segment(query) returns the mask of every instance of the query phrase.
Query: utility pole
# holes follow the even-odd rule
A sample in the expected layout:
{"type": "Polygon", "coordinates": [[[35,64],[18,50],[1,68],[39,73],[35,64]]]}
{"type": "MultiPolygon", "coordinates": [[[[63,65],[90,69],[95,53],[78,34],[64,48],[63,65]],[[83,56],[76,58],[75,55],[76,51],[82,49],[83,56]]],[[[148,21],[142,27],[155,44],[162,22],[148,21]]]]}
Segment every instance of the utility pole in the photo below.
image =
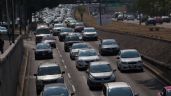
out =
{"type": "Polygon", "coordinates": [[[99,17],[100,21],[100,27],[102,24],[102,19],[101,14],[102,16],[101,7],[101,0],[99,0],[99,15],[100,19],[99,17]]]}
{"type": "Polygon", "coordinates": [[[11,37],[10,26],[10,20],[9,13],[8,4],[8,0],[5,0],[6,6],[6,15],[7,19],[8,31],[8,35],[9,43],[11,41],[11,37]]]}
{"type": "Polygon", "coordinates": [[[15,29],[15,11],[14,0],[12,0],[12,33],[11,31],[12,35],[12,43],[15,43],[14,33],[15,29]]]}

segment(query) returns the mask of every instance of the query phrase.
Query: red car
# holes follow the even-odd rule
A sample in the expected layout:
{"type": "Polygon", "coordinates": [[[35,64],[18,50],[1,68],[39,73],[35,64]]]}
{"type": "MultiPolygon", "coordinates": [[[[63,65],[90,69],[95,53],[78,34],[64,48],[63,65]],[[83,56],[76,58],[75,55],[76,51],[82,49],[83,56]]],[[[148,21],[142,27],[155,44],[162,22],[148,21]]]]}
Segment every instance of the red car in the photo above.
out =
{"type": "Polygon", "coordinates": [[[82,32],[82,31],[84,28],[84,24],[81,22],[79,22],[75,24],[75,32],[82,32]]]}
{"type": "Polygon", "coordinates": [[[171,96],[171,86],[167,86],[165,87],[160,91],[162,92],[159,92],[157,96],[171,96]]]}

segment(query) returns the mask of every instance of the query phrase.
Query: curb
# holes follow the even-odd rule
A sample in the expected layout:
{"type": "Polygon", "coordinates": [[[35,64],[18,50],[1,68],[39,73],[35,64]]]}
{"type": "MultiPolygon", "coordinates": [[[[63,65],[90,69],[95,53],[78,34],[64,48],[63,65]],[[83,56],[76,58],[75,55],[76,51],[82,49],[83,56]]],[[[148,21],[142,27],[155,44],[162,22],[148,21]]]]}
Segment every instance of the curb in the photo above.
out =
{"type": "Polygon", "coordinates": [[[27,68],[29,59],[29,52],[27,48],[26,49],[26,59],[24,63],[24,67],[23,65],[24,69],[21,79],[21,83],[19,83],[19,89],[16,90],[18,90],[17,95],[18,96],[23,96],[24,86],[26,73],[27,68]]]}

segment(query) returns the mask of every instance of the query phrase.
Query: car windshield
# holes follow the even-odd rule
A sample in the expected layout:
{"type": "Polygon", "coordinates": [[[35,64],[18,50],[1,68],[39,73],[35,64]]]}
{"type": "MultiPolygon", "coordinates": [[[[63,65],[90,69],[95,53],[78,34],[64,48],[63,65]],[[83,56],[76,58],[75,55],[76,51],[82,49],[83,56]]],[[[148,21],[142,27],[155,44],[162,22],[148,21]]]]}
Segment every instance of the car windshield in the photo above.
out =
{"type": "Polygon", "coordinates": [[[95,29],[91,28],[93,29],[85,29],[84,32],[95,32],[95,29]]]}
{"type": "Polygon", "coordinates": [[[68,28],[65,28],[61,29],[61,32],[73,32],[72,29],[68,28]]]}
{"type": "Polygon", "coordinates": [[[171,96],[171,91],[168,91],[167,94],[167,96],[171,96]]]}
{"type": "Polygon", "coordinates": [[[134,96],[131,89],[127,87],[126,88],[124,87],[119,87],[121,88],[117,88],[109,89],[108,92],[109,95],[107,96],[134,96]]]}
{"type": "Polygon", "coordinates": [[[79,36],[67,36],[65,39],[65,41],[79,41],[79,39],[80,41],[79,36]]]}
{"type": "Polygon", "coordinates": [[[113,45],[117,43],[113,41],[112,41],[105,41],[101,44],[106,45],[113,45]]]}
{"type": "Polygon", "coordinates": [[[81,51],[79,54],[79,56],[97,56],[97,53],[94,51],[81,51]]]}
{"type": "Polygon", "coordinates": [[[36,34],[50,34],[50,30],[47,28],[43,28],[45,29],[38,29],[36,32],[36,34]]]}
{"type": "Polygon", "coordinates": [[[58,88],[53,89],[55,88],[47,90],[44,92],[44,96],[69,96],[69,93],[67,89],[62,87],[58,87],[58,88]]]}
{"type": "Polygon", "coordinates": [[[90,72],[93,73],[98,73],[107,72],[111,72],[112,70],[111,66],[108,64],[103,64],[101,65],[94,65],[90,66],[90,72]]]}
{"type": "Polygon", "coordinates": [[[121,58],[135,58],[140,57],[139,53],[135,51],[129,51],[121,53],[121,58]]]}
{"type": "Polygon", "coordinates": [[[79,49],[88,48],[88,45],[86,44],[76,44],[78,45],[74,45],[73,44],[72,49],[79,49]]]}
{"type": "Polygon", "coordinates": [[[57,27],[64,27],[64,25],[62,24],[58,24],[60,25],[54,25],[55,29],[57,27]]]}
{"type": "Polygon", "coordinates": [[[59,66],[53,66],[51,67],[45,67],[39,68],[38,72],[38,76],[48,75],[61,74],[61,71],[59,66]]]}
{"type": "Polygon", "coordinates": [[[4,27],[0,27],[0,30],[8,30],[4,27]]]}
{"type": "Polygon", "coordinates": [[[51,48],[49,44],[38,44],[36,47],[36,49],[47,49],[51,48]]]}
{"type": "Polygon", "coordinates": [[[44,37],[43,40],[55,40],[55,38],[53,37],[44,37]]]}

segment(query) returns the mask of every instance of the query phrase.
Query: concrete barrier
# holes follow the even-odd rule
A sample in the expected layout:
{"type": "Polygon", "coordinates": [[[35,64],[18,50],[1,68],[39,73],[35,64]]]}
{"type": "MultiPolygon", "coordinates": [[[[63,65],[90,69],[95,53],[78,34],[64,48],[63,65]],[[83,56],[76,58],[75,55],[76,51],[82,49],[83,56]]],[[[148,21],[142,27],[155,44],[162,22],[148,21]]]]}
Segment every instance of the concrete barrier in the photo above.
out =
{"type": "Polygon", "coordinates": [[[15,43],[10,46],[1,56],[0,54],[0,96],[15,96],[15,95],[17,91],[17,85],[19,81],[18,81],[20,65],[22,62],[23,57],[24,49],[23,43],[22,36],[18,36],[15,41],[15,43]]]}

